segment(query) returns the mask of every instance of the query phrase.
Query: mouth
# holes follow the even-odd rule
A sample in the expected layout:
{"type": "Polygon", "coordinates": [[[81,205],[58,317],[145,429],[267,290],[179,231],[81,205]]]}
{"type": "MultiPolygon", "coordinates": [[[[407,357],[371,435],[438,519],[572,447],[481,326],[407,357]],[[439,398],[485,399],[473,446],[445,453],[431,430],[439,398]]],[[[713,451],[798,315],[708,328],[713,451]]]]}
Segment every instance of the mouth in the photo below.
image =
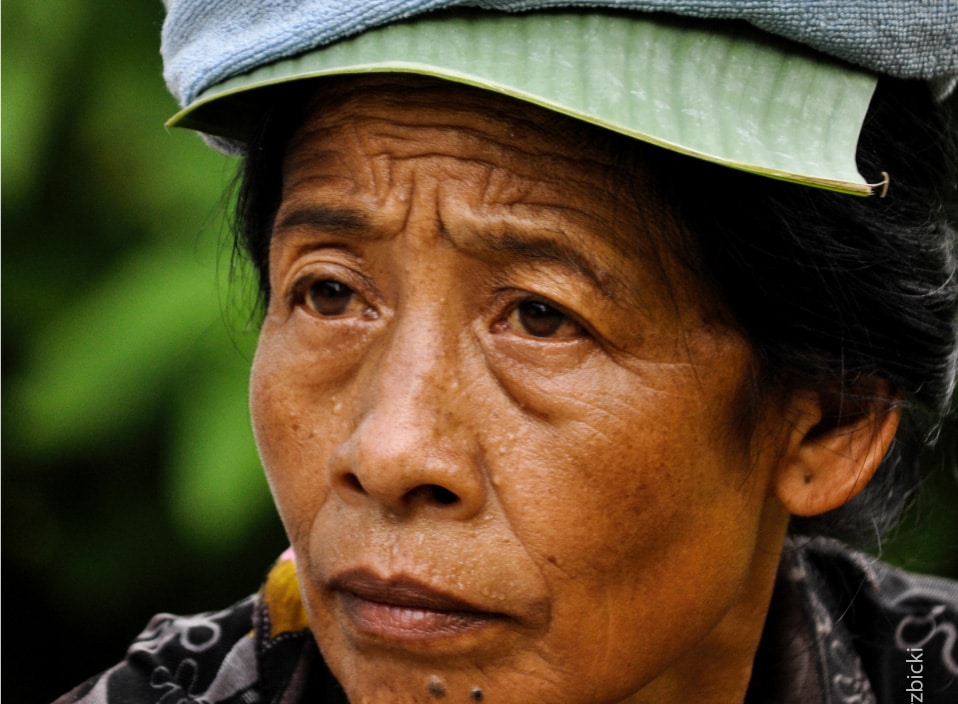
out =
{"type": "Polygon", "coordinates": [[[434,588],[411,578],[400,576],[381,578],[366,570],[357,570],[344,573],[331,581],[330,587],[339,598],[345,615],[352,626],[360,635],[378,640],[412,643],[448,639],[479,631],[508,619],[506,615],[486,610],[477,604],[434,588]]]}

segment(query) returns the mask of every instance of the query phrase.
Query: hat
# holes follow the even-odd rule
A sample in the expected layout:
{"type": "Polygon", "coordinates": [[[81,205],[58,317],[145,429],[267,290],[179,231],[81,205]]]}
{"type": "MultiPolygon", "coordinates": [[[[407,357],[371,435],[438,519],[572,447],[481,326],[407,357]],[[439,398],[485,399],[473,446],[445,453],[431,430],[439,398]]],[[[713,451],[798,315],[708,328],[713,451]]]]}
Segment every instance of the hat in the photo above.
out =
{"type": "Polygon", "coordinates": [[[857,172],[855,154],[861,126],[877,81],[875,68],[940,80],[958,72],[958,44],[946,28],[958,26],[954,3],[919,3],[942,23],[926,23],[945,40],[913,42],[910,50],[874,52],[874,37],[923,23],[912,11],[905,15],[901,7],[916,3],[865,0],[775,1],[628,1],[608,4],[708,16],[743,17],[822,49],[821,36],[830,37],[832,56],[740,21],[707,21],[669,14],[590,8],[547,10],[564,2],[510,0],[470,3],[491,8],[540,11],[509,13],[487,10],[455,10],[456,0],[380,0],[371,2],[264,0],[168,0],[162,47],[168,86],[184,107],[167,124],[200,130],[216,147],[241,152],[271,97],[265,87],[324,76],[378,72],[402,72],[429,75],[502,93],[681,153],[771,177],[865,196],[874,190],[857,172]],[[806,20],[831,8],[834,22],[823,26],[806,20]],[[858,57],[848,56],[849,35],[858,38],[858,57]],[[850,57],[871,65],[872,71],[848,63],[850,57]]]}

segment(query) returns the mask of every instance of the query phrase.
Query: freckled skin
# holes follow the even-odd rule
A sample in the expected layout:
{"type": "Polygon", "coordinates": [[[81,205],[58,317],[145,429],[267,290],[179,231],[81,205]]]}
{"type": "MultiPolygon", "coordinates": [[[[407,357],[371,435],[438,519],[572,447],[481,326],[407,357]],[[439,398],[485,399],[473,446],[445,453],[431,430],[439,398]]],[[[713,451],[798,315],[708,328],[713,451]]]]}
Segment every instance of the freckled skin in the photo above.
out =
{"type": "Polygon", "coordinates": [[[658,263],[628,242],[664,234],[649,209],[618,194],[621,179],[648,180],[640,168],[623,174],[603,155],[581,147],[555,120],[537,109],[450,84],[367,78],[310,114],[287,148],[282,199],[269,258],[272,294],[253,368],[251,405],[258,444],[280,514],[296,553],[298,573],[315,637],[353,703],[434,702],[428,683],[441,678],[447,701],[464,701],[479,689],[485,702],[738,702],[744,697],[788,518],[768,489],[786,442],[780,412],[763,411],[750,441],[741,437],[738,413],[754,359],[742,336],[720,323],[691,274],[661,252],[658,263]],[[358,632],[329,580],[356,567],[410,576],[504,616],[487,628],[419,646],[380,640],[358,632]]]}

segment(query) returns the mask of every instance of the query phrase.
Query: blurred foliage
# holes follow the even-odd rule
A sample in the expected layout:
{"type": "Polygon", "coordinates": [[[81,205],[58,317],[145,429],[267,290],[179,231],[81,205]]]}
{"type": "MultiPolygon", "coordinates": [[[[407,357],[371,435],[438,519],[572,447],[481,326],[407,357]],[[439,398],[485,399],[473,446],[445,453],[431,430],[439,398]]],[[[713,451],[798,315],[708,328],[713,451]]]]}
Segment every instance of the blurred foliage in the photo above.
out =
{"type": "Polygon", "coordinates": [[[270,560],[285,547],[255,451],[247,413],[247,374],[255,339],[245,271],[234,267],[226,222],[234,162],[210,150],[192,133],[165,130],[162,123],[177,107],[163,85],[158,47],[163,10],[160,0],[101,3],[90,0],[7,0],[2,7],[3,427],[3,566],[7,645],[3,660],[4,693],[13,701],[46,701],[117,660],[151,614],[163,610],[187,612],[221,607],[255,589],[270,560]]]}
{"type": "MultiPolygon", "coordinates": [[[[103,3],[92,0],[5,0],[2,10],[3,413],[3,566],[7,646],[3,660],[4,693],[13,701],[47,701],[122,657],[126,645],[155,611],[189,612],[219,608],[251,591],[285,542],[257,461],[247,415],[246,384],[255,335],[247,271],[233,266],[227,224],[233,161],[206,148],[194,134],[164,130],[163,121],[177,109],[162,83],[158,43],[163,10],[160,0],[103,3]]],[[[954,475],[942,465],[896,539],[884,547],[884,556],[910,568],[958,576],[958,493],[954,475]]]]}

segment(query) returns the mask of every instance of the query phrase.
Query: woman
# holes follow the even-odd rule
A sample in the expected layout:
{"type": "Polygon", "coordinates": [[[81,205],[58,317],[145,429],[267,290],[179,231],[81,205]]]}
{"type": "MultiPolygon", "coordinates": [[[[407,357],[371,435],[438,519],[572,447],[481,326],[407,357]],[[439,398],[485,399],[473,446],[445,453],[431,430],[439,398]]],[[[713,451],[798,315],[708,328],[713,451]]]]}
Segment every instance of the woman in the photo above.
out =
{"type": "MultiPolygon", "coordinates": [[[[867,701],[950,700],[955,694],[956,587],[942,580],[904,575],[818,536],[857,538],[888,528],[917,479],[916,455],[946,411],[954,383],[956,348],[955,242],[941,206],[949,179],[932,94],[924,83],[872,75],[728,21],[710,25],[636,13],[447,13],[400,21],[407,7],[229,11],[172,1],[165,31],[168,79],[188,109],[176,120],[245,155],[239,211],[242,243],[260,275],[265,314],[251,381],[251,412],[260,452],[292,549],[273,567],[260,593],[223,612],[187,618],[158,616],[131,648],[126,661],[67,696],[64,701],[636,702],[867,701]],[[646,52],[616,63],[624,48],[646,52]]],[[[954,46],[945,44],[934,77],[956,71],[954,46]]],[[[927,37],[914,48],[919,60],[936,47],[927,37]]]]}

